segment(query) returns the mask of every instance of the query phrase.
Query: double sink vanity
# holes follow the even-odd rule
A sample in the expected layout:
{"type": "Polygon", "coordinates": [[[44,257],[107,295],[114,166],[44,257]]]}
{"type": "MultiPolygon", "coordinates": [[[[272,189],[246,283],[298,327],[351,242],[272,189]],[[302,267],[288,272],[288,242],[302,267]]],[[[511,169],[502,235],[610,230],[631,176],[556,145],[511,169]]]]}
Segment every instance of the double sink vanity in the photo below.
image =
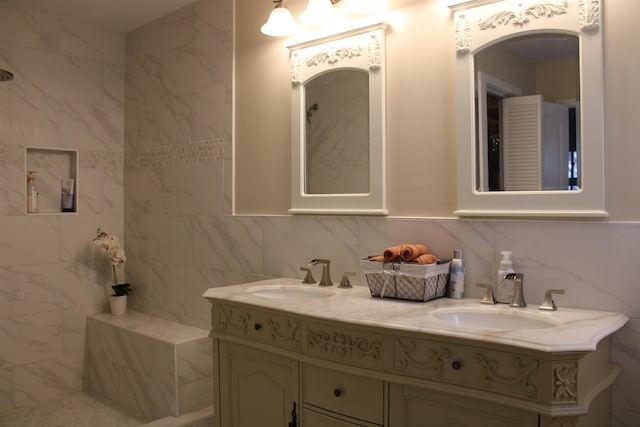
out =
{"type": "MultiPolygon", "coordinates": [[[[624,314],[562,308],[557,311],[484,304],[475,299],[453,300],[444,298],[423,303],[371,297],[367,287],[327,288],[304,284],[295,279],[281,278],[207,290],[204,295],[210,302],[214,364],[214,402],[217,427],[479,426],[506,427],[600,427],[609,425],[609,389],[620,369],[609,362],[609,336],[628,321],[624,314]]],[[[603,50],[599,0],[533,0],[529,1],[451,0],[455,33],[456,128],[457,142],[457,206],[456,217],[605,217],[603,169],[603,50]],[[523,105],[532,110],[518,126],[535,130],[518,139],[521,127],[505,128],[509,114],[523,105]],[[530,64],[530,52],[568,52],[564,58],[541,58],[524,72],[506,60],[530,64]],[[559,111],[554,139],[543,107],[559,111]],[[560,70],[568,79],[556,85],[560,70]]],[[[292,152],[291,214],[387,215],[386,193],[385,58],[386,21],[375,22],[327,35],[307,35],[288,44],[291,60],[292,152]]]]}
{"type": "Polygon", "coordinates": [[[619,373],[619,368],[609,362],[609,336],[625,324],[628,318],[618,313],[561,308],[556,311],[540,311],[537,307],[513,308],[507,305],[483,305],[476,299],[455,300],[444,298],[424,303],[371,297],[368,287],[356,286],[351,289],[302,284],[299,279],[279,278],[207,290],[204,295],[211,303],[211,334],[214,352],[214,403],[217,426],[279,426],[300,427],[395,426],[603,426],[609,424],[609,387],[619,373]]]}

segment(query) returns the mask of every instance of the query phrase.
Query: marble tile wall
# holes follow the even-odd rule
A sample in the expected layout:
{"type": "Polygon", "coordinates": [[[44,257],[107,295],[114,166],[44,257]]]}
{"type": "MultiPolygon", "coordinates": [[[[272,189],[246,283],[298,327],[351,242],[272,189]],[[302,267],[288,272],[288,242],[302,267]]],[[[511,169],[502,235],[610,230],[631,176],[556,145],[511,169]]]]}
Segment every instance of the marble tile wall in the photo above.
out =
{"type": "MultiPolygon", "coordinates": [[[[14,72],[14,81],[0,83],[0,411],[33,406],[43,401],[59,398],[65,391],[76,392],[81,388],[86,315],[106,309],[106,288],[110,278],[109,263],[89,244],[99,226],[120,235],[124,233],[123,161],[124,155],[124,82],[125,36],[25,8],[20,1],[0,0],[0,67],[14,72]],[[79,185],[82,190],[77,213],[25,215],[26,178],[25,151],[26,146],[79,150],[79,185]]],[[[59,183],[43,182],[42,187],[59,188],[59,183]]]]}
{"type": "Polygon", "coordinates": [[[232,252],[220,251],[221,255],[215,259],[200,257],[200,246],[205,247],[213,241],[225,241],[230,238],[243,242],[244,236],[238,226],[228,229],[224,215],[231,212],[231,177],[232,57],[233,2],[229,0],[201,0],[127,34],[126,79],[126,97],[125,202],[126,250],[130,257],[127,267],[128,278],[137,288],[130,301],[134,308],[153,315],[205,327],[206,305],[200,304],[193,308],[193,296],[208,283],[233,281],[229,276],[238,276],[236,281],[244,281],[255,268],[256,260],[241,268],[235,262],[242,258],[232,252]],[[194,233],[203,238],[196,247],[190,244],[194,233]],[[168,288],[160,283],[173,283],[168,288]]]}

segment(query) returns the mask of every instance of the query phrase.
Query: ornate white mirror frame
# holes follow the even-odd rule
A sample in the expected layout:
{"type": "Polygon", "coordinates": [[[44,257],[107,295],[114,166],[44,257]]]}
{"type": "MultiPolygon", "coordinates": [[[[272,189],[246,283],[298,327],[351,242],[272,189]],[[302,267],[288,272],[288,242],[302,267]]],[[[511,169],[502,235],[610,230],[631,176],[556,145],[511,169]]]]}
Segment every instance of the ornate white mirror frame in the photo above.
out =
{"type": "Polygon", "coordinates": [[[292,189],[290,214],[349,214],[382,215],[389,214],[386,205],[385,117],[385,32],[388,25],[383,22],[377,22],[370,25],[344,31],[329,36],[312,38],[289,45],[291,54],[292,112],[292,189]],[[369,97],[369,191],[365,193],[313,194],[306,193],[306,131],[305,84],[318,76],[337,70],[363,70],[368,73],[369,97]]]}
{"type": "Polygon", "coordinates": [[[540,217],[606,217],[604,198],[603,52],[601,12],[602,0],[501,0],[459,1],[457,6],[453,6],[456,42],[456,80],[458,171],[458,208],[454,213],[459,216],[517,216],[540,217]],[[476,148],[476,132],[474,54],[486,47],[512,37],[544,33],[570,34],[579,37],[582,155],[579,164],[582,182],[581,189],[574,191],[478,191],[478,166],[476,148]]]}

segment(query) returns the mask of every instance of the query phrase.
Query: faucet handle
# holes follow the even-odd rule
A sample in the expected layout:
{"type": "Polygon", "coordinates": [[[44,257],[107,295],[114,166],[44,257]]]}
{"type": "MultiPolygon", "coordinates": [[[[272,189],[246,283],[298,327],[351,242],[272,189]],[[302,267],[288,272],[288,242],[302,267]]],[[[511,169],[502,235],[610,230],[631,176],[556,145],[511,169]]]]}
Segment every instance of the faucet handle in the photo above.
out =
{"type": "Polygon", "coordinates": [[[557,310],[557,306],[553,300],[552,294],[563,294],[565,293],[564,289],[550,289],[545,292],[544,302],[539,306],[540,311],[541,310],[553,311],[557,310]]]}
{"type": "Polygon", "coordinates": [[[311,268],[307,267],[300,267],[300,271],[305,271],[306,273],[305,277],[302,282],[304,284],[315,284],[316,282],[314,278],[313,277],[311,268]]]}
{"type": "Polygon", "coordinates": [[[513,281],[514,287],[514,294],[512,304],[511,302],[510,307],[519,308],[526,308],[527,304],[524,297],[523,284],[524,274],[520,273],[509,273],[505,276],[505,280],[513,281]]]}
{"type": "Polygon", "coordinates": [[[492,304],[490,305],[496,304],[496,301],[494,295],[492,286],[488,284],[478,283],[477,282],[476,287],[486,288],[485,293],[483,297],[480,302],[483,304],[492,304]]]}
{"type": "Polygon", "coordinates": [[[340,284],[339,283],[338,288],[351,288],[353,287],[350,282],[349,280],[349,276],[354,276],[357,274],[354,272],[345,272],[342,277],[340,284]]]}

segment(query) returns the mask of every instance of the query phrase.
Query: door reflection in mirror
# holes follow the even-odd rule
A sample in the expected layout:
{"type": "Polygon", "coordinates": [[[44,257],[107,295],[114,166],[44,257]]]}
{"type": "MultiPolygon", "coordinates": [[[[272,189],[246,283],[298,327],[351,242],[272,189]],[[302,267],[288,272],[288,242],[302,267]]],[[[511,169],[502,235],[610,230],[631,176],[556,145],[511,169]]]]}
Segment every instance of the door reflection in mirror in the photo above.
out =
{"type": "Polygon", "coordinates": [[[503,40],[480,51],[474,57],[476,88],[477,133],[476,138],[476,179],[478,191],[511,191],[578,190],[581,184],[579,164],[580,160],[580,105],[579,42],[576,36],[546,33],[521,36],[503,40]]]}
{"type": "Polygon", "coordinates": [[[305,194],[360,194],[369,192],[369,75],[367,71],[355,69],[338,69],[319,75],[305,84],[305,151],[304,155],[306,164],[305,194]]]}

